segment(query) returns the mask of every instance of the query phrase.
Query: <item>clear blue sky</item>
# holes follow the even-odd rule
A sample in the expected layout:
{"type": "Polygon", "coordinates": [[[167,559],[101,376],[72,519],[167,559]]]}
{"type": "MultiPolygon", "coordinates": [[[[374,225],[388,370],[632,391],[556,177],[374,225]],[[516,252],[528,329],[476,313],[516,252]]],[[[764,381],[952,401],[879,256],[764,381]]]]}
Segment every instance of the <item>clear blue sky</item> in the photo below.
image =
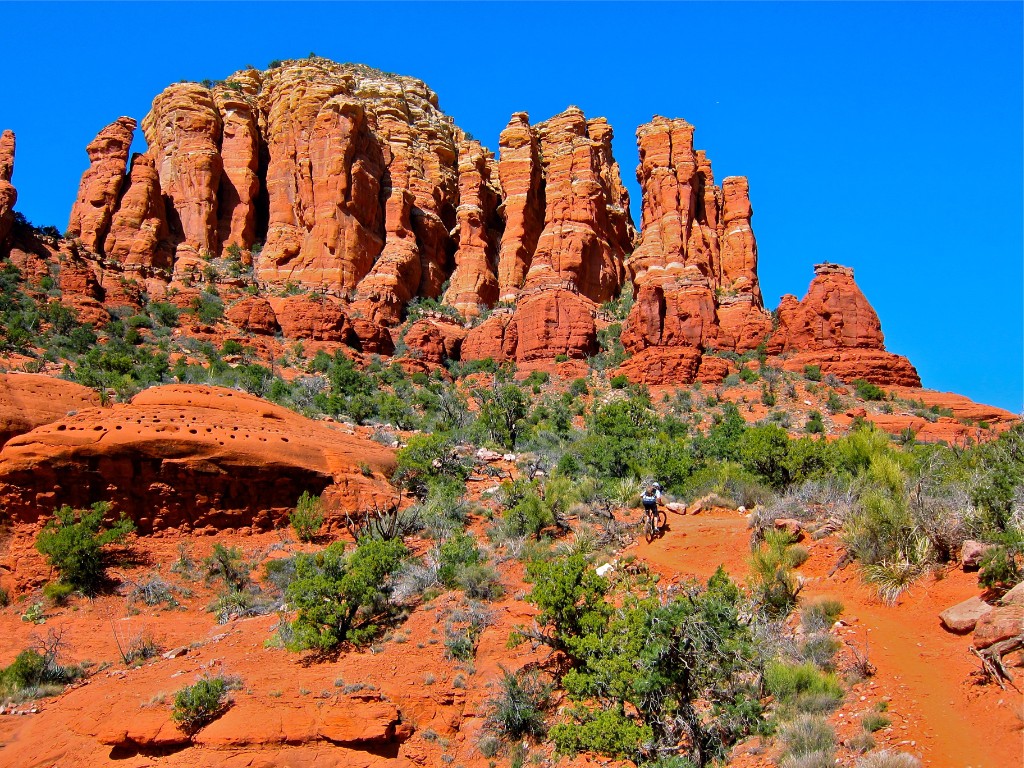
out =
{"type": "Polygon", "coordinates": [[[785,293],[804,295],[815,263],[827,260],[855,267],[857,280],[881,317],[888,348],[912,359],[928,388],[953,391],[1018,412],[1024,409],[1024,276],[1022,268],[1022,102],[1022,3],[694,3],[200,4],[164,3],[3,4],[5,74],[0,104],[0,127],[16,130],[18,207],[33,223],[64,226],[87,158],[83,149],[99,129],[122,114],[142,119],[155,95],[171,81],[221,78],[245,65],[316,54],[419,77],[438,92],[442,109],[493,150],[511,112],[525,109],[537,121],[576,103],[590,116],[606,116],[616,131],[615,148],[639,218],[634,128],[655,114],[686,118],[696,126],[697,145],[709,151],[717,177],[746,174],[750,181],[763,291],[769,308],[785,293]]]}

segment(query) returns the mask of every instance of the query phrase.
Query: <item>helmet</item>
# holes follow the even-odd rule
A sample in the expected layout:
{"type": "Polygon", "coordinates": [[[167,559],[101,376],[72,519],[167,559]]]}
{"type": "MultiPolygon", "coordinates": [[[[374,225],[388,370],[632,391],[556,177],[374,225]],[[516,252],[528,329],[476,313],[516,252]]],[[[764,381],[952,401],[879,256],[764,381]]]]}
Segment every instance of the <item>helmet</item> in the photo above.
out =
{"type": "Polygon", "coordinates": [[[653,483],[653,488],[656,490],[662,490],[662,486],[657,482],[653,483]]]}

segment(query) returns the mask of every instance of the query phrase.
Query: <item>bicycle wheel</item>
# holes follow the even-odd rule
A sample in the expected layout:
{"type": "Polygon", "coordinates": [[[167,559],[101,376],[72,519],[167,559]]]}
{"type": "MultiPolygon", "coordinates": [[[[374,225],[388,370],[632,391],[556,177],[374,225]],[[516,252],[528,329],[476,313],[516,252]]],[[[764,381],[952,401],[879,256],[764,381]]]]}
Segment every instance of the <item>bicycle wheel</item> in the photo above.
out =
{"type": "Polygon", "coordinates": [[[655,516],[651,512],[645,511],[644,513],[643,526],[645,538],[647,543],[651,543],[655,536],[655,516]]]}
{"type": "Polygon", "coordinates": [[[667,523],[667,515],[665,511],[660,508],[657,513],[657,520],[656,531],[659,536],[663,534],[667,523]]]}

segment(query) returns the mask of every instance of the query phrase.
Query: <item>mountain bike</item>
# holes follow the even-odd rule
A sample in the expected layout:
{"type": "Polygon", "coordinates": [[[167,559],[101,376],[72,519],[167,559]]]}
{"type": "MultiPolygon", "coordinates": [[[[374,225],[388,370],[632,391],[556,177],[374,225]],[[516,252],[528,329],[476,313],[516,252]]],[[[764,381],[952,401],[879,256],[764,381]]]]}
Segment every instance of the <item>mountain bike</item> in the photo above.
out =
{"type": "Polygon", "coordinates": [[[652,542],[654,538],[660,535],[667,523],[667,516],[664,510],[659,507],[652,510],[644,509],[643,525],[644,535],[648,543],[652,542]]]}

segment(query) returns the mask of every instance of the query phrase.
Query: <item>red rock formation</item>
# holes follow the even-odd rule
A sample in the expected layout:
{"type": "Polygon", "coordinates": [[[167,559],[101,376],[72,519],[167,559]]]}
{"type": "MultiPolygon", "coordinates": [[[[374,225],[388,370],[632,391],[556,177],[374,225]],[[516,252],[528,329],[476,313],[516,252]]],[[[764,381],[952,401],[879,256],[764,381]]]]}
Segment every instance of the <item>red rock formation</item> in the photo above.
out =
{"type": "Polygon", "coordinates": [[[498,299],[499,289],[497,270],[498,252],[496,233],[492,228],[501,193],[491,181],[495,170],[492,156],[477,141],[463,140],[459,146],[459,203],[456,213],[458,225],[458,249],[455,255],[456,268],[450,279],[450,286],[443,298],[444,302],[454,307],[466,318],[476,317],[486,308],[493,306],[498,299]]]}
{"type": "Polygon", "coordinates": [[[552,287],[570,288],[599,304],[617,297],[625,276],[623,261],[632,244],[628,212],[628,197],[618,182],[618,172],[610,153],[611,130],[603,119],[587,120],[578,108],[574,107],[534,127],[540,139],[545,181],[545,226],[539,237],[524,286],[526,291],[552,287]]]}
{"type": "Polygon", "coordinates": [[[429,317],[418,320],[409,327],[404,336],[404,341],[408,349],[407,356],[436,365],[442,365],[450,359],[459,359],[460,348],[468,332],[460,324],[436,317],[429,317]]]}
{"type": "Polygon", "coordinates": [[[214,88],[214,99],[221,115],[222,129],[222,140],[220,151],[223,163],[223,171],[218,192],[219,215],[218,236],[222,247],[234,246],[249,250],[255,241],[255,203],[260,187],[258,175],[259,157],[259,145],[258,108],[254,101],[261,79],[258,70],[243,70],[214,88]]]}
{"type": "Polygon", "coordinates": [[[68,226],[68,236],[79,238],[89,251],[102,253],[105,241],[125,176],[130,149],[137,121],[129,117],[120,117],[101,131],[87,147],[90,165],[81,178],[77,200],[73,205],[68,226]]]}
{"type": "Polygon", "coordinates": [[[15,143],[15,134],[9,130],[5,130],[0,136],[0,245],[2,245],[10,230],[14,217],[14,208],[17,198],[17,193],[15,188],[11,183],[14,167],[15,143]]]}
{"type": "Polygon", "coordinates": [[[36,374],[12,374],[0,373],[0,447],[15,436],[23,434],[43,425],[62,419],[70,412],[100,406],[100,399],[96,392],[79,384],[36,374]]]}
{"type": "Polygon", "coordinates": [[[133,156],[128,185],[113,216],[103,248],[107,256],[117,261],[128,271],[137,271],[144,276],[154,273],[169,273],[173,266],[173,248],[166,220],[165,207],[155,164],[149,154],[137,154],[133,156]]]}
{"type": "Polygon", "coordinates": [[[498,272],[500,301],[510,301],[515,299],[524,283],[544,222],[545,204],[542,167],[537,136],[530,126],[528,113],[520,112],[514,114],[499,138],[500,154],[498,170],[503,197],[502,207],[506,225],[501,239],[498,272]]]}
{"type": "Polygon", "coordinates": [[[512,310],[502,308],[493,312],[484,322],[469,331],[461,347],[461,359],[466,360],[482,360],[488,358],[501,362],[515,359],[519,338],[517,318],[512,310]]]}
{"type": "Polygon", "coordinates": [[[175,269],[179,275],[195,269],[200,260],[218,254],[218,217],[217,196],[223,165],[220,150],[222,127],[220,112],[209,89],[195,83],[178,83],[167,88],[154,99],[151,111],[143,120],[142,127],[159,175],[162,194],[167,198],[174,217],[169,223],[171,232],[178,242],[175,269]]]}
{"type": "Polygon", "coordinates": [[[436,297],[450,272],[448,231],[454,223],[456,180],[454,126],[437,108],[436,96],[419,80],[385,74],[359,65],[342,65],[316,58],[285,64],[264,74],[259,99],[265,118],[265,136],[270,158],[266,181],[270,204],[270,225],[266,244],[257,262],[257,275],[267,282],[293,281],[342,293],[357,290],[361,299],[380,308],[367,307],[367,317],[396,323],[396,307],[418,293],[436,297]],[[385,253],[385,238],[391,246],[385,253]]]}
{"type": "Polygon", "coordinates": [[[878,316],[854,281],[852,269],[827,263],[815,266],[815,276],[804,299],[798,302],[794,296],[783,296],[777,312],[779,325],[768,340],[768,351],[772,354],[794,353],[785,366],[816,364],[826,373],[831,373],[844,380],[863,378],[878,384],[895,384],[907,386],[920,386],[920,379],[914,367],[903,357],[886,352],[878,316]]]}
{"type": "Polygon", "coordinates": [[[260,335],[272,335],[281,330],[273,308],[267,299],[255,297],[245,297],[226,309],[225,316],[229,321],[244,331],[260,335]]]}
{"type": "MultiPolygon", "coordinates": [[[[745,178],[728,177],[724,191],[715,186],[710,163],[703,152],[693,151],[693,126],[683,120],[658,117],[637,130],[640,161],[636,174],[643,190],[643,227],[641,241],[626,265],[636,285],[636,300],[623,329],[622,342],[629,351],[638,352],[652,346],[707,348],[716,347],[743,352],[759,345],[771,329],[771,319],[762,306],[756,271],[756,245],[750,225],[750,209],[745,178]]],[[[687,372],[697,376],[698,368],[688,363],[672,366],[657,365],[666,375],[687,372]]],[[[675,356],[689,362],[693,352],[678,350],[675,356]]],[[[653,373],[645,373],[643,380],[654,383],[653,373]]]]}
{"type": "Polygon", "coordinates": [[[272,299],[269,303],[285,338],[321,341],[347,342],[352,338],[353,332],[346,315],[341,306],[331,299],[319,295],[316,300],[306,295],[272,299]]]}
{"type": "Polygon", "coordinates": [[[518,332],[518,343],[516,349],[516,360],[520,365],[541,362],[552,362],[557,355],[566,355],[570,358],[581,359],[597,352],[596,329],[593,317],[596,305],[581,295],[563,289],[549,289],[521,299],[516,309],[515,315],[518,332]]]}
{"type": "Polygon", "coordinates": [[[268,529],[283,521],[304,489],[319,493],[329,487],[332,495],[368,503],[375,498],[391,498],[391,490],[383,478],[393,465],[393,452],[338,425],[316,422],[252,396],[223,388],[171,385],[142,391],[129,405],[83,411],[9,440],[0,453],[0,497],[11,520],[28,523],[64,503],[80,508],[99,500],[108,500],[133,519],[142,533],[171,528],[219,527],[268,529]],[[368,478],[358,467],[369,465],[374,475],[368,478]]]}

